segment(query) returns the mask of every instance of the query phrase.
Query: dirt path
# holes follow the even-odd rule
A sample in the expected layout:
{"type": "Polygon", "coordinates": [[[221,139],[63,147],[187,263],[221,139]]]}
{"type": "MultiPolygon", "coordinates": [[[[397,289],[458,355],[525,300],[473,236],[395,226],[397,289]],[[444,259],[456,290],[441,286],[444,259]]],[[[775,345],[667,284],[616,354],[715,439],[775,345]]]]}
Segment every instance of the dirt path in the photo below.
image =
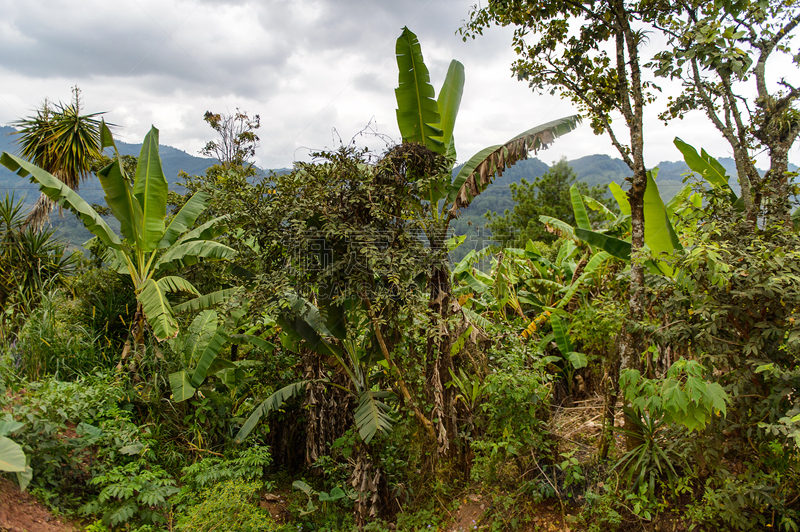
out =
{"type": "Polygon", "coordinates": [[[37,501],[29,494],[20,492],[18,485],[5,478],[0,477],[0,532],[77,532],[77,528],[71,524],[53,516],[51,512],[37,501]]]}

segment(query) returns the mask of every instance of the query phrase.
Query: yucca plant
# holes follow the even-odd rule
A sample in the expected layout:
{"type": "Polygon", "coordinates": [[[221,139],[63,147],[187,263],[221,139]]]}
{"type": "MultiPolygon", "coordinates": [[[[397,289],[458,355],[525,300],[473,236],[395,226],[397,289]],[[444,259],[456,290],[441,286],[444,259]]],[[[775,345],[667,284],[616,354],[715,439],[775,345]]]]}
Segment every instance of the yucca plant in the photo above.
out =
{"type": "Polygon", "coordinates": [[[74,271],[75,259],[66,253],[66,244],[53,236],[56,230],[50,229],[39,231],[25,225],[25,213],[22,202],[17,202],[13,196],[7,195],[0,202],[0,308],[2,312],[0,319],[0,337],[7,339],[15,333],[26,318],[37,306],[42,295],[52,288],[58,287],[66,277],[74,271]]]}
{"type": "Polygon", "coordinates": [[[121,237],[116,234],[93,208],[67,185],[45,170],[19,157],[3,152],[0,163],[19,175],[39,185],[40,190],[55,202],[75,213],[89,230],[108,248],[112,266],[131,278],[137,301],[137,310],[123,354],[123,358],[132,347],[142,346],[146,325],[158,341],[177,336],[178,327],[168,295],[183,294],[199,296],[197,289],[181,276],[169,274],[200,260],[231,260],[235,252],[230,248],[212,239],[224,232],[221,223],[226,217],[220,216],[190,230],[205,207],[210,195],[199,191],[189,199],[177,214],[167,221],[167,200],[168,184],[162,170],[158,149],[158,131],[154,126],[145,137],[139,157],[134,181],[128,177],[110,131],[102,121],[100,126],[101,148],[112,147],[116,156],[113,162],[97,173],[106,195],[105,199],[112,213],[120,222],[121,237]]]}
{"type": "MultiPolygon", "coordinates": [[[[80,107],[80,91],[76,86],[73,90],[73,98],[70,104],[60,103],[53,105],[46,101],[33,117],[16,121],[14,125],[20,128],[17,132],[19,155],[50,173],[70,188],[77,191],[81,181],[89,176],[93,163],[102,157],[100,138],[100,121],[96,118],[100,113],[82,115],[80,107]]],[[[48,195],[42,194],[28,215],[26,224],[39,229],[47,221],[55,203],[48,195]]]]}

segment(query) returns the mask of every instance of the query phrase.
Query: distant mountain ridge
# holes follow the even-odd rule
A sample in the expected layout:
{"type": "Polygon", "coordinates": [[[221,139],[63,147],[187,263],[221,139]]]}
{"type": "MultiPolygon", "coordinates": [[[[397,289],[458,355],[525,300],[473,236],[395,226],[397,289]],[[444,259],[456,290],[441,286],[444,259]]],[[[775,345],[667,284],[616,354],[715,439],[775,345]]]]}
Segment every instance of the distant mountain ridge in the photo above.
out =
{"type": "MultiPolygon", "coordinates": [[[[451,225],[458,235],[479,233],[486,221],[483,215],[488,211],[502,213],[507,209],[512,210],[514,205],[509,186],[524,179],[531,182],[545,173],[550,167],[538,158],[531,158],[511,167],[471,203],[451,225]]],[[[622,160],[602,154],[595,154],[567,161],[579,179],[592,186],[617,182],[626,188],[625,179],[631,172],[622,160]]],[[[199,157],[168,145],[159,145],[163,171],[172,191],[183,192],[183,187],[177,180],[181,170],[191,175],[202,175],[211,165],[218,163],[215,159],[199,157]]],[[[665,161],[658,164],[659,171],[656,181],[662,196],[666,200],[671,199],[684,185],[681,176],[689,170],[683,161],[665,161]]],[[[39,196],[38,187],[0,166],[0,193],[13,193],[19,199],[23,197],[26,205],[32,205],[39,196]]],[[[59,227],[59,233],[74,244],[85,241],[91,235],[80,224],[69,215],[61,219],[54,215],[52,223],[59,227]]],[[[90,203],[105,204],[104,194],[97,178],[93,176],[81,184],[79,194],[90,203]]],[[[7,126],[0,126],[0,151],[17,153],[13,133],[17,130],[7,126]]],[[[117,141],[118,150],[125,155],[138,156],[142,145],[117,141]]],[[[736,176],[735,164],[732,158],[719,158],[720,162],[731,176],[736,176]]],[[[730,186],[739,194],[739,183],[732,177],[730,186]]],[[[116,220],[109,220],[113,225],[116,220]]]]}

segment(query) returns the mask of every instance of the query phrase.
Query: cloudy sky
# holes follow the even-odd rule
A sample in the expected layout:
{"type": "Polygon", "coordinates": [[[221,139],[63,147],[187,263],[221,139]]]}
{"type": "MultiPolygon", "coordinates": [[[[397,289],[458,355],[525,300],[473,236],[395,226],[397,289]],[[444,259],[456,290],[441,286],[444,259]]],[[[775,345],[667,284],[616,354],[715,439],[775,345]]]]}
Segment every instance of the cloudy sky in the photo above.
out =
{"type": "MultiPolygon", "coordinates": [[[[439,89],[451,58],[465,64],[466,84],[455,134],[460,161],[484,147],[506,141],[525,129],[575,112],[569,102],[532,93],[525,84],[511,78],[509,67],[514,58],[510,29],[493,28],[475,41],[463,42],[456,32],[477,0],[124,0],[36,1],[0,0],[3,16],[0,20],[0,125],[28,115],[45,99],[68,101],[73,85],[81,87],[86,111],[107,111],[106,120],[118,124],[117,138],[129,142],[140,142],[152,123],[161,130],[161,142],[195,154],[214,134],[202,119],[204,111],[233,112],[237,108],[262,117],[257,163],[264,168],[288,167],[296,160],[307,160],[309,151],[336,147],[341,140],[381,148],[385,137],[398,140],[393,91],[398,82],[393,45],[405,25],[419,36],[434,87],[439,89]]],[[[681,158],[671,141],[675,135],[718,156],[728,156],[730,149],[700,113],[666,127],[655,119],[660,107],[653,105],[646,133],[647,164],[681,158]]],[[[538,156],[549,164],[563,156],[571,159],[595,153],[617,154],[605,137],[594,136],[586,124],[538,156]]],[[[796,162],[798,148],[789,155],[796,162]]]]}

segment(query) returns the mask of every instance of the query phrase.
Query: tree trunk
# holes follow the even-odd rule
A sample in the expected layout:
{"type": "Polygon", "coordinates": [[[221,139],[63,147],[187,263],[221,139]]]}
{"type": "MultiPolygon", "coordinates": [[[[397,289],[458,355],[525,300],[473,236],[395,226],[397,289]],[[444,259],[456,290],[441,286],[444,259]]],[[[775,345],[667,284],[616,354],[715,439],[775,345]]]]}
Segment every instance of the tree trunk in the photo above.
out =
{"type": "Polygon", "coordinates": [[[451,336],[449,327],[451,286],[445,243],[447,224],[443,223],[429,237],[431,249],[436,261],[433,266],[429,283],[429,309],[431,313],[431,325],[428,335],[426,354],[426,378],[427,388],[426,393],[429,404],[433,405],[432,415],[436,432],[439,454],[444,454],[451,450],[451,443],[457,433],[454,393],[452,389],[448,389],[445,385],[449,378],[450,370],[455,371],[450,351],[451,347],[451,336]]]}
{"type": "MultiPolygon", "coordinates": [[[[308,413],[308,422],[306,428],[305,462],[307,467],[311,467],[319,457],[328,454],[330,444],[344,433],[352,424],[351,396],[342,390],[333,386],[326,388],[325,384],[320,382],[311,382],[306,387],[306,397],[304,405],[308,413]]],[[[305,349],[302,356],[305,374],[304,378],[308,380],[315,380],[327,377],[326,368],[320,356],[312,351],[305,349]]],[[[336,373],[331,377],[332,381],[344,387],[349,384],[349,379],[340,373],[336,373]]]]}

